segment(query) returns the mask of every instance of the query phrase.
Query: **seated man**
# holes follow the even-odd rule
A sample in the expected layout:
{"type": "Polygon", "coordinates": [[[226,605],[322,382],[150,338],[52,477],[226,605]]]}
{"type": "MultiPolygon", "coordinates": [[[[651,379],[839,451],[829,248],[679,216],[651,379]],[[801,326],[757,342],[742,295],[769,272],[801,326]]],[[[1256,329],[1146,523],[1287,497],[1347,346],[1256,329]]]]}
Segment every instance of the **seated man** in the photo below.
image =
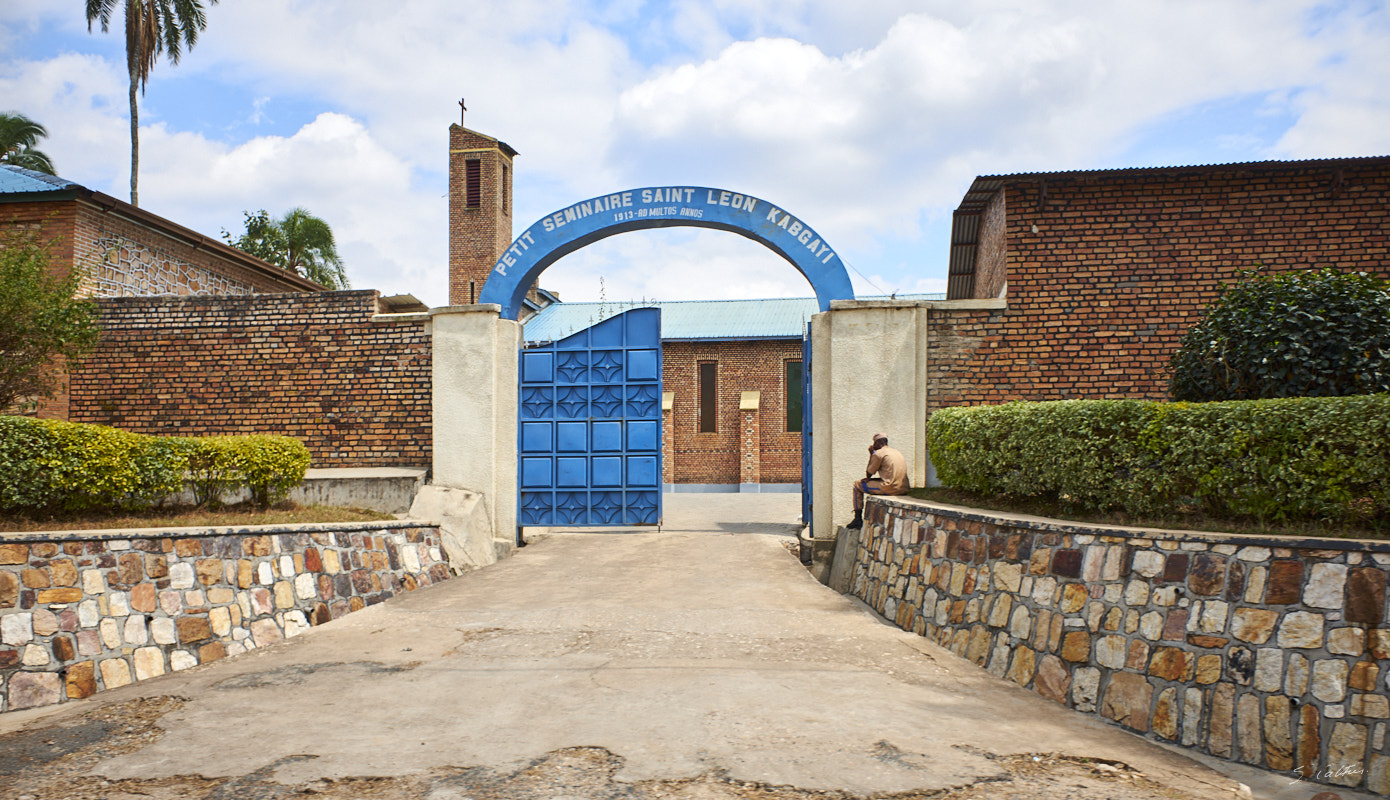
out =
{"type": "Polygon", "coordinates": [[[865,493],[881,495],[903,495],[908,491],[909,486],[905,459],[901,453],[888,445],[888,436],[884,433],[876,433],[873,438],[873,443],[869,448],[870,457],[866,471],[866,478],[853,483],[853,495],[854,519],[846,526],[851,529],[858,529],[862,527],[863,497],[865,493]]]}

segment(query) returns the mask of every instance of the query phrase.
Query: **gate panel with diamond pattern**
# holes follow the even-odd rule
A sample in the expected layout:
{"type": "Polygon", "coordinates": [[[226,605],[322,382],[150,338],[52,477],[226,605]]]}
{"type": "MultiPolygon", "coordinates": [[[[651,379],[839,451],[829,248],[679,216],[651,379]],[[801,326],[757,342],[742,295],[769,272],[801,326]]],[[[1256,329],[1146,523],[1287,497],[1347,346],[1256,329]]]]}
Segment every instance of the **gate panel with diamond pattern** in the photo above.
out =
{"type": "Polygon", "coordinates": [[[659,309],[649,308],[627,311],[559,341],[520,351],[519,490],[519,526],[610,526],[659,524],[661,517],[661,350],[659,309]]]}

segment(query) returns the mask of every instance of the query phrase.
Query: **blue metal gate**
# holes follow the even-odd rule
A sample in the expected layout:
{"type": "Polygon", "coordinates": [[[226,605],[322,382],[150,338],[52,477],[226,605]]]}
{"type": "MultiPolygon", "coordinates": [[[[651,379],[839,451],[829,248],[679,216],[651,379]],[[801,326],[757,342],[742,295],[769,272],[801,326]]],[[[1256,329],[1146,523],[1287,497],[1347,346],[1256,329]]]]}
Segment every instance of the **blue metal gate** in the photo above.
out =
{"type": "Polygon", "coordinates": [[[525,526],[587,526],[657,525],[661,519],[661,368],[660,309],[648,308],[627,311],[558,341],[520,351],[518,525],[525,526]]]}
{"type": "Polygon", "coordinates": [[[806,333],[803,340],[802,383],[803,398],[802,403],[802,471],[801,480],[802,502],[802,522],[809,526],[812,522],[813,497],[812,492],[812,417],[812,363],[811,324],[808,321],[806,333]]]}

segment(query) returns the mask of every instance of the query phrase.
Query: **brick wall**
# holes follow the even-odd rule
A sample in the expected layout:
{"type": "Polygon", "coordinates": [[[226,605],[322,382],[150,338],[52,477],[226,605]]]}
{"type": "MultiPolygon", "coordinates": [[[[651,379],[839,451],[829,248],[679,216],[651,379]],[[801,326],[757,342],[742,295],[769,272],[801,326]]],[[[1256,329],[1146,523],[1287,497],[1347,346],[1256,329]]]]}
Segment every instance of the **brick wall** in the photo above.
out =
{"type": "Polygon", "coordinates": [[[170,530],[155,536],[130,536],[128,532],[93,534],[9,534],[0,546],[0,712],[63,702],[270,645],[389,597],[450,578],[437,527],[417,522],[311,524],[245,534],[224,529],[170,530]]]}
{"type": "Polygon", "coordinates": [[[944,310],[933,308],[928,312],[926,405],[928,414],[938,408],[960,405],[973,405],[999,401],[1000,391],[1008,389],[1010,363],[991,362],[993,351],[1002,340],[1001,332],[1006,328],[1005,310],[944,310]]]}
{"type": "Polygon", "coordinates": [[[801,475],[801,432],[785,432],[784,361],[802,359],[801,341],[793,339],[734,342],[664,342],[663,347],[663,390],[674,393],[671,416],[672,446],[671,469],[675,483],[733,484],[740,483],[740,392],[755,390],[761,392],[758,426],[760,461],[757,470],[762,483],[799,483],[801,475]],[[717,361],[718,365],[717,432],[698,433],[697,362],[717,361]]]}
{"type": "MultiPolygon", "coordinates": [[[[0,234],[9,231],[32,232],[49,248],[53,269],[63,275],[76,264],[86,273],[77,293],[85,297],[176,295],[233,295],[314,290],[316,285],[176,225],[102,195],[92,195],[117,205],[110,206],[84,199],[0,203],[0,234]]],[[[33,413],[38,417],[66,419],[69,415],[68,378],[62,375],[53,398],[40,401],[33,413]]]]}
{"type": "Polygon", "coordinates": [[[1238,269],[1263,264],[1274,270],[1332,265],[1357,268],[1390,277],[1390,158],[1335,161],[1006,177],[982,220],[976,297],[994,297],[986,245],[993,229],[1003,228],[1009,306],[1004,314],[982,318],[978,312],[963,312],[949,327],[980,340],[954,369],[954,387],[939,390],[964,402],[1122,397],[1165,399],[1166,365],[1180,337],[1218,295],[1220,283],[1234,281],[1238,269]]]}
{"type": "Polygon", "coordinates": [[[1385,626],[1390,543],[1103,528],[1076,523],[1003,517],[896,498],[870,497],[853,560],[852,592],[900,627],[914,631],[997,675],[1079,712],[1097,715],[1140,734],[1309,780],[1390,794],[1390,700],[1390,631],[1385,626]]]}
{"type": "Polygon", "coordinates": [[[473,303],[496,262],[512,241],[511,176],[513,150],[497,140],[453,124],[450,129],[449,179],[450,305],[459,305],[473,303]],[[480,177],[479,204],[475,207],[468,207],[467,163],[477,162],[480,177]]]}
{"type": "Polygon", "coordinates": [[[376,318],[376,291],[219,297],[118,298],[101,300],[103,334],[95,353],[71,372],[70,417],[73,421],[106,424],[141,433],[171,435],[276,433],[299,437],[310,450],[315,467],[360,466],[429,466],[431,462],[431,340],[425,317],[376,318]]]}
{"type": "Polygon", "coordinates": [[[1006,208],[1006,193],[1000,192],[990,201],[981,219],[975,278],[975,296],[979,298],[996,298],[1005,287],[1007,271],[1005,224],[1007,219],[1006,208]]]}
{"type": "Polygon", "coordinates": [[[75,201],[65,202],[37,202],[0,204],[0,233],[34,234],[48,249],[54,268],[65,274],[73,262],[74,227],[78,211],[78,205],[75,201]]]}
{"type": "Polygon", "coordinates": [[[742,408],[739,413],[740,421],[740,473],[739,482],[743,484],[754,484],[761,483],[761,453],[760,414],[758,408],[742,408]]]}

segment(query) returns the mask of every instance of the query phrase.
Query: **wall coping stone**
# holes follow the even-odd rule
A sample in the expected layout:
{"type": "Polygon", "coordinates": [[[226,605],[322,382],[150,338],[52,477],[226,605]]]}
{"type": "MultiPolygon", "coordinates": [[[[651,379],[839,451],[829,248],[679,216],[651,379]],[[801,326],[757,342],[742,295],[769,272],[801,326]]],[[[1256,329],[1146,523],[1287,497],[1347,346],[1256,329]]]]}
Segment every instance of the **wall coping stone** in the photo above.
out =
{"type": "Polygon", "coordinates": [[[425,313],[430,317],[443,314],[462,313],[496,313],[500,315],[502,309],[500,304],[490,303],[485,304],[467,304],[447,306],[434,308],[425,313]]]}
{"type": "Polygon", "coordinates": [[[372,315],[371,320],[375,322],[427,322],[431,319],[431,314],[427,312],[404,312],[402,313],[380,313],[372,315]]]}
{"type": "Polygon", "coordinates": [[[84,541],[101,541],[160,538],[179,539],[234,535],[267,535],[375,530],[397,530],[413,528],[439,528],[443,522],[436,520],[378,520],[376,521],[237,526],[223,526],[51,531],[13,532],[0,532],[0,544],[84,541]]]}
{"type": "Polygon", "coordinates": [[[306,470],[305,480],[359,479],[364,478],[422,478],[426,476],[428,471],[426,467],[336,467],[332,468],[310,468],[306,470]]]}
{"type": "Polygon", "coordinates": [[[985,299],[938,300],[836,300],[831,302],[831,310],[852,310],[882,308],[921,308],[945,310],[1003,310],[1008,308],[1007,298],[987,298],[985,299]]]}
{"type": "Polygon", "coordinates": [[[1238,545],[1382,553],[1390,553],[1390,541],[1299,536],[1266,535],[1118,526],[1059,520],[1037,516],[991,511],[921,500],[909,497],[875,495],[866,497],[866,501],[904,508],[925,508],[936,514],[972,521],[999,524],[1041,531],[1082,535],[1109,536],[1125,538],[1160,538],[1172,541],[1198,541],[1208,543],[1229,543],[1238,545]]]}

